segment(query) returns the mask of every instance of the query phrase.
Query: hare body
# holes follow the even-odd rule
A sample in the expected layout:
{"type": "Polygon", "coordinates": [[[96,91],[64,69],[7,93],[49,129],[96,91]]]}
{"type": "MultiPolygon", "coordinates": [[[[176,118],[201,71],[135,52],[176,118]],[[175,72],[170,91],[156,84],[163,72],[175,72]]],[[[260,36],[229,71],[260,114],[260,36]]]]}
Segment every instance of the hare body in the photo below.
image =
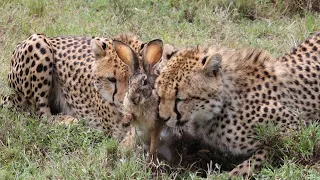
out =
{"type": "Polygon", "coordinates": [[[146,46],[142,58],[142,62],[140,62],[137,56],[130,47],[118,41],[114,41],[114,47],[121,60],[131,67],[133,73],[129,80],[129,89],[124,98],[123,107],[124,121],[130,121],[136,133],[143,143],[146,149],[149,149],[150,155],[146,161],[153,161],[156,156],[156,152],[160,138],[160,133],[165,123],[164,121],[157,118],[158,96],[153,91],[153,89],[156,77],[153,70],[154,66],[160,61],[163,50],[163,44],[161,40],[157,39],[150,42],[146,46]]]}

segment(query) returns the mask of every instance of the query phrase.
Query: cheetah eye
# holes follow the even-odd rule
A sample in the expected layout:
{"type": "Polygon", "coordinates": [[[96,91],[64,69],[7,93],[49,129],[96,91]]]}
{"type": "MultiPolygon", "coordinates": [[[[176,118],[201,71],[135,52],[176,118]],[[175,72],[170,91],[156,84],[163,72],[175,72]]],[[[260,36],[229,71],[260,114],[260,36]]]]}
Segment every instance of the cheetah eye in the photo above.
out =
{"type": "Polygon", "coordinates": [[[117,81],[115,77],[107,77],[108,81],[113,82],[111,83],[116,83],[116,81],[117,81]]]}

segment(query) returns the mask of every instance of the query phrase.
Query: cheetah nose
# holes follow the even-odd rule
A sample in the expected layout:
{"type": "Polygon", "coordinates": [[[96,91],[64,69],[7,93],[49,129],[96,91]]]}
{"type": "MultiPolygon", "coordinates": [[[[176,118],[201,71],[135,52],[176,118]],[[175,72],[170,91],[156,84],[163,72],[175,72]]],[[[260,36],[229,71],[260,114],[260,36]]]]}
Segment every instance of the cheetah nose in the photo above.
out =
{"type": "Polygon", "coordinates": [[[182,126],[188,122],[186,121],[184,121],[178,120],[176,123],[177,126],[182,126]]]}
{"type": "Polygon", "coordinates": [[[157,113],[157,118],[162,121],[165,122],[169,121],[171,117],[170,116],[166,118],[165,118],[159,115],[161,114],[157,113]]]}

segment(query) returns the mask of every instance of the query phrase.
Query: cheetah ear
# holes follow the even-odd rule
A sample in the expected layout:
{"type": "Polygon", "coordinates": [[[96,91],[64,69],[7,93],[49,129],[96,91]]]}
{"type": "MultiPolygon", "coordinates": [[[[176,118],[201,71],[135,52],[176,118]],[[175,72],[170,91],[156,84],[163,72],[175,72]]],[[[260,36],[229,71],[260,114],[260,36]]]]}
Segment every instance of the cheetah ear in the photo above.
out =
{"type": "Polygon", "coordinates": [[[145,70],[147,74],[151,74],[151,72],[155,64],[157,64],[160,60],[162,56],[163,50],[163,44],[162,40],[158,39],[156,39],[151,41],[144,47],[143,58],[143,64],[144,70],[145,70]]]}
{"type": "Polygon", "coordinates": [[[132,49],[132,48],[120,41],[114,40],[113,41],[113,46],[119,58],[126,64],[130,67],[133,72],[134,73],[139,72],[139,60],[136,54],[132,49]]]}
{"type": "Polygon", "coordinates": [[[96,39],[92,39],[90,45],[95,58],[101,58],[106,56],[106,50],[105,52],[106,46],[107,45],[103,42],[100,42],[100,41],[96,39]]]}
{"type": "Polygon", "coordinates": [[[222,57],[219,53],[215,54],[210,57],[205,57],[202,61],[203,67],[202,69],[203,71],[206,75],[211,77],[216,75],[217,71],[218,72],[221,65],[222,57]]]}

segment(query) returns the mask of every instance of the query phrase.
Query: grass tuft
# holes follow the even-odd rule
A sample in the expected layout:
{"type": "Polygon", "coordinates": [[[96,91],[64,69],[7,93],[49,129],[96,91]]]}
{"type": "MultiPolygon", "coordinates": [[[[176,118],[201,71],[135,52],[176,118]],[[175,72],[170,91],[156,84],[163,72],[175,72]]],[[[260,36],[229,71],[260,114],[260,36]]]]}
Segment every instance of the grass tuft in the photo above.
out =
{"type": "Polygon", "coordinates": [[[27,1],[26,2],[27,6],[29,10],[29,12],[28,12],[30,16],[39,17],[41,17],[45,15],[46,13],[46,6],[48,5],[48,1],[44,0],[29,0],[27,1]]]}
{"type": "Polygon", "coordinates": [[[316,123],[312,123],[305,128],[301,128],[297,130],[293,131],[287,131],[285,135],[280,134],[280,130],[279,127],[271,123],[266,125],[258,126],[256,130],[259,140],[269,147],[271,150],[270,159],[274,160],[269,162],[271,165],[278,166],[283,164],[287,161],[292,161],[298,165],[296,166],[319,166],[320,158],[320,152],[319,154],[320,146],[320,125],[316,123]]]}
{"type": "Polygon", "coordinates": [[[296,15],[303,16],[309,12],[320,12],[320,2],[317,0],[218,0],[213,6],[221,7],[224,9],[231,9],[233,14],[234,20],[238,20],[244,18],[251,20],[262,19],[266,18],[269,19],[276,19],[280,17],[292,17],[296,15]]]}

